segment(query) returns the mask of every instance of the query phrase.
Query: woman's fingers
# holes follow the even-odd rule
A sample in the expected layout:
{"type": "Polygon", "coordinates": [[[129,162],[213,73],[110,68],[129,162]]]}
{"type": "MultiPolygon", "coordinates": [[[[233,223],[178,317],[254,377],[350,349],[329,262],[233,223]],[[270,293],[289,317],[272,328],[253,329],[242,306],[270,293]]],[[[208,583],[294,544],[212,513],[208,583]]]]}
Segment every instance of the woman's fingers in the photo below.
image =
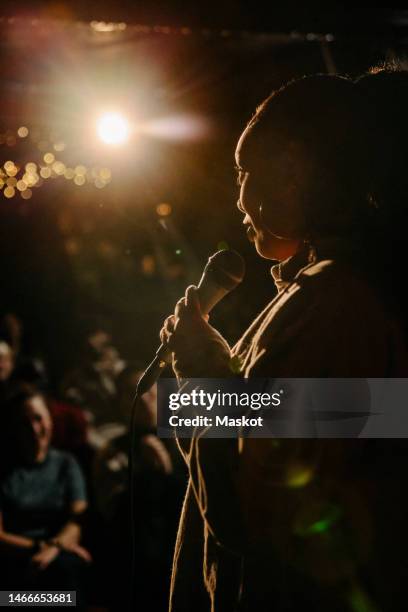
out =
{"type": "Polygon", "coordinates": [[[194,285],[190,285],[186,290],[185,297],[178,301],[176,305],[175,311],[175,315],[177,319],[193,318],[202,317],[201,312],[200,303],[198,295],[198,289],[194,285]]]}
{"type": "Polygon", "coordinates": [[[162,328],[160,331],[160,339],[163,344],[168,344],[170,340],[172,333],[174,333],[175,320],[175,316],[173,315],[169,315],[165,320],[162,328]]]}
{"type": "Polygon", "coordinates": [[[169,315],[165,320],[164,326],[166,330],[168,333],[172,333],[174,332],[175,322],[175,316],[173,315],[169,315]]]}
{"type": "Polygon", "coordinates": [[[201,316],[201,309],[200,302],[198,294],[198,287],[192,285],[187,288],[185,296],[185,301],[187,309],[193,314],[201,316]]]}
{"type": "Polygon", "coordinates": [[[192,285],[187,288],[185,296],[177,302],[174,315],[168,316],[165,320],[162,328],[160,331],[160,339],[162,343],[171,346],[173,336],[181,320],[183,329],[190,329],[189,323],[195,323],[199,319],[203,319],[208,322],[208,315],[202,316],[197,286],[192,285]],[[188,327],[184,327],[186,323],[188,327]]]}
{"type": "Polygon", "coordinates": [[[178,319],[182,318],[186,308],[186,301],[184,297],[177,302],[174,315],[176,319],[178,319]]]}

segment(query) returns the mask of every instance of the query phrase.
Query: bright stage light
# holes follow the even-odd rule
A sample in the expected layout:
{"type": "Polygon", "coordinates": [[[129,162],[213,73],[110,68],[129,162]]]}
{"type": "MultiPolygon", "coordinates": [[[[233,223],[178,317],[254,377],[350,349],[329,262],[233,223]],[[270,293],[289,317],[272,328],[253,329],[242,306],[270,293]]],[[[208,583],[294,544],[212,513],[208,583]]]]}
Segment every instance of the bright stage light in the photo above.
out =
{"type": "Polygon", "coordinates": [[[125,143],[129,138],[130,132],[130,128],[128,120],[122,114],[114,112],[111,112],[101,115],[97,122],[97,132],[99,137],[105,144],[114,145],[120,145],[125,143]]]}
{"type": "Polygon", "coordinates": [[[209,135],[211,130],[209,122],[202,117],[184,114],[186,115],[177,115],[152,119],[139,128],[146,134],[162,139],[177,141],[192,141],[202,139],[209,135]]]}

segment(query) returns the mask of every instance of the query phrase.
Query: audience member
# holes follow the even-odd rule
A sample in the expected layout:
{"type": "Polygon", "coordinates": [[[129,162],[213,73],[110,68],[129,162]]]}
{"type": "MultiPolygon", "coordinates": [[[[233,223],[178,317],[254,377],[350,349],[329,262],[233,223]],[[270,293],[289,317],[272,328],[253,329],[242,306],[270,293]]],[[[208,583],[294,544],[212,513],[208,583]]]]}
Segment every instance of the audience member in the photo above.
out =
{"type": "Polygon", "coordinates": [[[86,568],[91,560],[90,554],[81,544],[81,523],[87,504],[84,478],[76,461],[69,453],[50,447],[52,432],[52,420],[44,398],[39,392],[25,389],[11,398],[4,407],[2,417],[8,436],[8,457],[7,468],[0,483],[0,555],[4,568],[0,579],[4,589],[32,589],[77,590],[80,595],[86,568]]]}

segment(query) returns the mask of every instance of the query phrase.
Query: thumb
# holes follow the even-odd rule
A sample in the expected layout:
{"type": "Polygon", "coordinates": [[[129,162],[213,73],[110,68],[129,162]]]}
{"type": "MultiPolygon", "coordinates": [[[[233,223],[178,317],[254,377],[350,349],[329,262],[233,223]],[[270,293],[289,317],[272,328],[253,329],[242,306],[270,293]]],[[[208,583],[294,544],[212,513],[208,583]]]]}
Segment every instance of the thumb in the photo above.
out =
{"type": "Polygon", "coordinates": [[[202,317],[201,307],[198,292],[198,287],[192,285],[187,288],[185,296],[186,298],[186,306],[190,311],[190,313],[200,317],[202,317]]]}

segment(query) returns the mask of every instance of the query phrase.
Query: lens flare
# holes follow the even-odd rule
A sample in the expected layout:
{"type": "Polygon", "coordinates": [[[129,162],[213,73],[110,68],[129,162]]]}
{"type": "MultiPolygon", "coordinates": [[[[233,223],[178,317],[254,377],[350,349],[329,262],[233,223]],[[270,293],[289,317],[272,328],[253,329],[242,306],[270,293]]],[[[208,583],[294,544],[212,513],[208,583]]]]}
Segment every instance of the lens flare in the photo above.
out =
{"type": "Polygon", "coordinates": [[[130,128],[128,120],[122,114],[114,112],[111,112],[101,115],[97,122],[97,132],[99,137],[105,144],[112,145],[120,145],[125,143],[129,138],[130,132],[130,128]]]}

